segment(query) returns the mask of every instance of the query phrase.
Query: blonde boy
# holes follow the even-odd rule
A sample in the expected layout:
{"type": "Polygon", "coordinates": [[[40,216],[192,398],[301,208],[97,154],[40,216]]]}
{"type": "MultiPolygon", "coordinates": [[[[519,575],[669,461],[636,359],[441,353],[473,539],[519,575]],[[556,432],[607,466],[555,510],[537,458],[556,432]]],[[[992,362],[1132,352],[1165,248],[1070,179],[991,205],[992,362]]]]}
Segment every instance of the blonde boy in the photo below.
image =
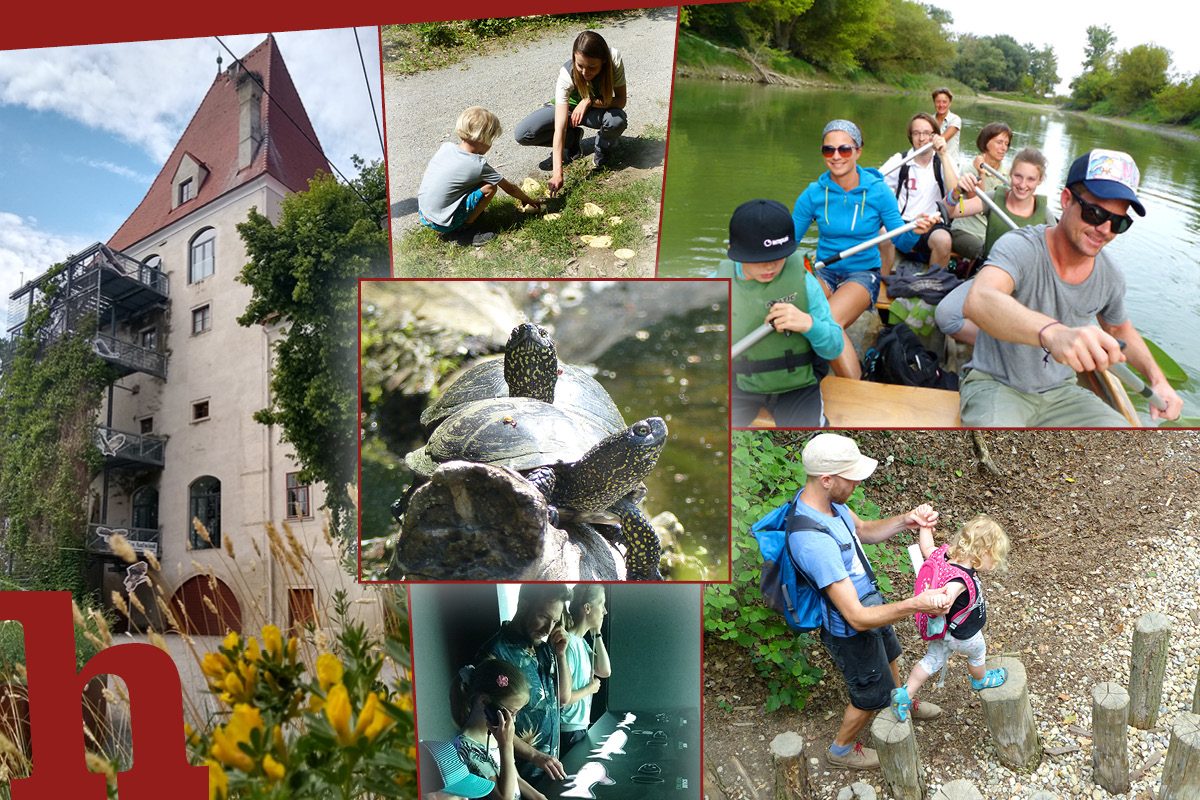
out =
{"type": "Polygon", "coordinates": [[[457,120],[455,132],[460,140],[459,145],[444,142],[428,163],[418,191],[419,218],[422,224],[440,233],[443,239],[479,246],[494,238],[494,232],[473,231],[471,226],[476,222],[495,195],[498,187],[525,204],[540,207],[539,203],[531,198],[517,186],[504,178],[483,158],[501,131],[501,123],[495,114],[479,106],[473,106],[464,110],[457,120]]]}

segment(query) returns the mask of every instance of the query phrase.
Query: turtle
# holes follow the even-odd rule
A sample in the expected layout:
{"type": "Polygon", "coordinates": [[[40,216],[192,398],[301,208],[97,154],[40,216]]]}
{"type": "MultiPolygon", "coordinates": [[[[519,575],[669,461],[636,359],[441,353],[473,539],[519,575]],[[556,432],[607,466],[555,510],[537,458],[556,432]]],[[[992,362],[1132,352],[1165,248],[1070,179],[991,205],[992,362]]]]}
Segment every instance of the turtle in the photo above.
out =
{"type": "Polygon", "coordinates": [[[514,328],[506,345],[504,358],[485,361],[469,368],[447,387],[443,394],[423,411],[420,421],[429,436],[447,418],[468,403],[496,397],[527,397],[569,409],[592,420],[611,433],[626,427],[625,421],[606,390],[584,370],[576,366],[559,363],[554,343],[544,329],[532,323],[522,323],[514,328]]]}
{"type": "Polygon", "coordinates": [[[667,426],[660,417],[645,418],[616,431],[608,431],[584,415],[531,398],[507,397],[474,401],[460,407],[436,428],[427,445],[406,455],[406,463],[417,475],[427,478],[439,463],[460,460],[511,468],[521,474],[546,497],[552,524],[556,524],[560,509],[581,513],[607,512],[619,518],[627,548],[628,575],[635,580],[662,580],[658,567],[661,549],[655,530],[636,503],[643,493],[642,481],[654,467],[666,441],[667,426]]]}

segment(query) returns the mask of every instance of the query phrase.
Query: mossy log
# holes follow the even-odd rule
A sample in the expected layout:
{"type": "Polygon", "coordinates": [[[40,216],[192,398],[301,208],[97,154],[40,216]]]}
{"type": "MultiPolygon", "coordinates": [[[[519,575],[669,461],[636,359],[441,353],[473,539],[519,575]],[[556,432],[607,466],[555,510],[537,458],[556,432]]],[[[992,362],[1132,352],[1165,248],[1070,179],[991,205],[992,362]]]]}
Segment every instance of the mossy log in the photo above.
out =
{"type": "Polygon", "coordinates": [[[1200,796],[1200,714],[1181,714],[1174,720],[1165,764],[1163,768],[1160,791],[1158,795],[1159,800],[1194,800],[1200,796]]]}
{"type": "Polygon", "coordinates": [[[932,800],[984,800],[983,796],[970,780],[958,779],[945,784],[932,796],[932,800]]]}
{"type": "Polygon", "coordinates": [[[926,787],[911,719],[902,723],[895,716],[890,708],[876,715],[871,725],[871,729],[885,784],[891,797],[897,800],[922,800],[925,795],[926,787]]]}
{"type": "Polygon", "coordinates": [[[810,800],[811,794],[803,751],[804,740],[799,734],[789,731],[778,735],[771,741],[770,746],[774,778],[774,800],[810,800]]]}

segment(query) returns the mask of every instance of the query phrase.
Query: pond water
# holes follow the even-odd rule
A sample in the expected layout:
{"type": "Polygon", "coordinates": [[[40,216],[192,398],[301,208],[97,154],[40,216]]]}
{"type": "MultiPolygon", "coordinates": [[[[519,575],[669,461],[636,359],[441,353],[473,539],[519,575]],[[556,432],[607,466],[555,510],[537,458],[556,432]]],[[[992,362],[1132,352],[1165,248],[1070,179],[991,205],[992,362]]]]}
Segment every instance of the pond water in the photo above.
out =
{"type": "MultiPolygon", "coordinates": [[[[893,153],[907,148],[906,125],[913,112],[933,110],[927,94],[899,95],[770,87],[761,85],[681,79],[675,82],[658,271],[659,276],[700,276],[709,274],[724,256],[730,214],[739,203],[757,197],[776,199],[791,208],[798,194],[825,169],[819,150],[820,130],[829,119],[843,117],[856,121],[865,135],[861,164],[878,167],[893,153]]],[[[1039,191],[1049,196],[1056,212],[1062,183],[1073,157],[1096,146],[1132,153],[1142,172],[1141,198],[1148,214],[1107,247],[1127,280],[1127,310],[1136,327],[1173,357],[1192,378],[1179,389],[1185,403],[1184,417],[1200,418],[1200,264],[1197,259],[1200,236],[1200,141],[1048,109],[956,99],[952,109],[963,118],[962,158],[965,163],[976,154],[974,139],[982,125],[1004,120],[1014,131],[1010,156],[1026,145],[1040,148],[1049,161],[1047,177],[1039,191]]],[[[814,224],[801,246],[815,253],[817,230],[814,224]]]]}

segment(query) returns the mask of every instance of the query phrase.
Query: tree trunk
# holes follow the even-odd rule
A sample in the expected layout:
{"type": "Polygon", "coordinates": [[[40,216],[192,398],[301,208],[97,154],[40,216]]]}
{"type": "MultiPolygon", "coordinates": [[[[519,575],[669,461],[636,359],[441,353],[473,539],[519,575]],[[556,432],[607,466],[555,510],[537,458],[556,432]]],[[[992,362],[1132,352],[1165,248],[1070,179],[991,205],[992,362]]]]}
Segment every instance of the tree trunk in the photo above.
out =
{"type": "Polygon", "coordinates": [[[1180,714],[1176,719],[1173,726],[1165,764],[1163,768],[1159,800],[1194,800],[1200,796],[1200,714],[1180,714]]]}
{"type": "Polygon", "coordinates": [[[798,733],[786,732],[776,736],[771,742],[770,747],[774,777],[774,800],[809,800],[811,795],[803,752],[803,739],[798,733]]]}
{"type": "Polygon", "coordinates": [[[1112,794],[1126,794],[1130,789],[1127,726],[1129,710],[1129,693],[1121,686],[1110,681],[1096,685],[1092,691],[1093,739],[1092,763],[1095,783],[1112,794]]]}
{"type": "Polygon", "coordinates": [[[1159,709],[1171,630],[1169,618],[1159,613],[1148,612],[1137,619],[1133,635],[1129,684],[1130,706],[1129,725],[1146,730],[1154,727],[1159,709]]]}
{"type": "Polygon", "coordinates": [[[1001,761],[1014,770],[1027,771],[1035,769],[1041,761],[1042,749],[1028,695],[1026,670],[1018,659],[1006,657],[988,660],[987,668],[1004,667],[1007,671],[1007,681],[997,688],[981,690],[979,694],[986,723],[1001,761]]]}
{"type": "Polygon", "coordinates": [[[890,709],[877,714],[870,727],[885,783],[891,796],[897,800],[922,800],[925,795],[926,786],[921,767],[911,719],[901,724],[897,719],[890,709]]]}

